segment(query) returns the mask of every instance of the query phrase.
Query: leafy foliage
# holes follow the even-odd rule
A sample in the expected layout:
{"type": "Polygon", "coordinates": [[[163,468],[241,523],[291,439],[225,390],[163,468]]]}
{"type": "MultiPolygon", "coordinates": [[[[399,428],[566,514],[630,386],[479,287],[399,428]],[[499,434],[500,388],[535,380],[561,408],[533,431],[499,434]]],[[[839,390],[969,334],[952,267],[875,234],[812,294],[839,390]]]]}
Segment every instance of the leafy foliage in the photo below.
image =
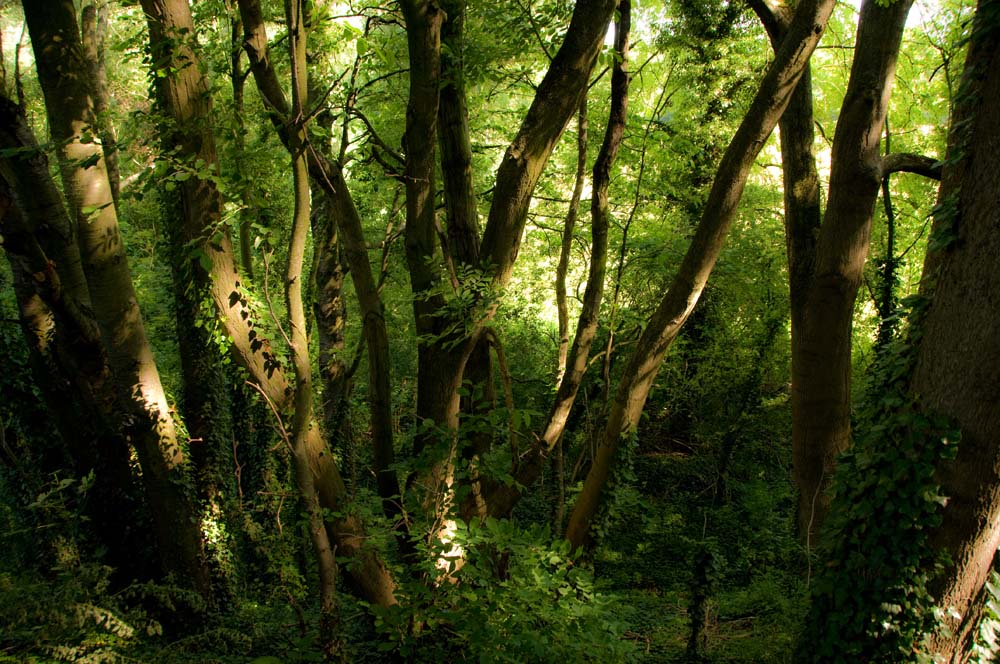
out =
{"type": "Polygon", "coordinates": [[[438,562],[424,570],[424,577],[403,586],[408,603],[388,610],[376,610],[376,630],[386,639],[377,646],[380,651],[393,652],[409,661],[544,662],[564,660],[580,661],[595,658],[612,662],[632,661],[636,655],[633,645],[620,637],[622,627],[615,618],[613,599],[598,592],[590,572],[574,563],[567,541],[552,540],[544,526],[520,528],[511,522],[488,519],[481,525],[449,524],[447,541],[428,551],[427,560],[438,562]]]}
{"type": "Polygon", "coordinates": [[[911,324],[907,338],[893,343],[877,365],[869,386],[868,408],[861,418],[860,432],[852,449],[841,456],[834,482],[833,508],[827,522],[820,559],[828,561],[815,580],[813,602],[802,643],[802,657],[814,662],[880,661],[931,662],[923,647],[926,640],[937,628],[936,607],[927,584],[943,561],[930,545],[930,531],[941,523],[940,510],[947,500],[940,492],[935,473],[938,463],[955,457],[960,435],[946,418],[925,413],[907,392],[919,331],[919,317],[927,300],[917,297],[909,299],[911,324]]]}

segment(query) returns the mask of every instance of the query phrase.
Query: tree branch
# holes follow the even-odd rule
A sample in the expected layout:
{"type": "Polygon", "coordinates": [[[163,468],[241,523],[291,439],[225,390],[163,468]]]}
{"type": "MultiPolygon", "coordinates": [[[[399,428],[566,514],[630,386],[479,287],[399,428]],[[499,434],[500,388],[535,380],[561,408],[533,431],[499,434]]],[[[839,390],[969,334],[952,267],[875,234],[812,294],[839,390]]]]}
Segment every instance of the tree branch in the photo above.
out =
{"type": "Polygon", "coordinates": [[[905,172],[917,174],[940,182],[941,176],[941,161],[922,155],[910,153],[893,153],[882,157],[881,169],[883,178],[897,172],[905,172]]]}

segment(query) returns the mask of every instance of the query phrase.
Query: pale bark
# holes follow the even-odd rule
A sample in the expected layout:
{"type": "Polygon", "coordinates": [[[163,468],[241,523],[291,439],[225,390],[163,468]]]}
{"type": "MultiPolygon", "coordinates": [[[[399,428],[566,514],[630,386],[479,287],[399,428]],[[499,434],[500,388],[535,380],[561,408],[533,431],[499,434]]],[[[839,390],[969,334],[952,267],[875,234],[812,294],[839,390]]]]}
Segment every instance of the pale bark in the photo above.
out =
{"type": "Polygon", "coordinates": [[[83,58],[74,4],[69,0],[49,0],[27,3],[24,8],[35,56],[36,67],[45,98],[50,131],[57,145],[65,191],[78,231],[81,254],[95,313],[107,349],[120,400],[132,421],[123,425],[136,450],[143,472],[143,480],[153,519],[164,569],[176,573],[208,598],[211,592],[196,510],[179,481],[186,463],[141,317],[119,229],[116,211],[100,145],[84,141],[84,135],[96,126],[89,70],[83,58]]]}
{"type": "MultiPolygon", "coordinates": [[[[267,398],[280,409],[289,405],[293,390],[271,350],[270,342],[258,332],[235,264],[232,245],[226,233],[215,234],[222,212],[222,196],[211,180],[192,177],[182,183],[181,190],[185,208],[185,226],[183,231],[188,241],[194,241],[211,265],[206,274],[210,294],[230,343],[230,350],[238,364],[248,371],[254,383],[267,398]]],[[[169,40],[164,38],[175,33],[194,34],[190,11],[186,0],[143,0],[143,6],[149,23],[151,44],[158,54],[158,68],[172,63],[176,75],[158,77],[165,106],[179,128],[189,128],[180,145],[182,153],[193,159],[200,157],[208,167],[218,168],[218,160],[210,127],[211,107],[207,87],[190,42],[169,40]]],[[[381,605],[395,604],[394,583],[378,556],[365,546],[366,535],[357,517],[348,516],[327,522],[326,527],[340,555],[355,559],[351,577],[364,597],[373,603],[381,605]]],[[[335,462],[329,453],[318,426],[312,421],[306,433],[307,453],[322,508],[335,512],[343,510],[346,502],[346,489],[335,462]]]]}
{"type": "MultiPolygon", "coordinates": [[[[11,270],[20,323],[27,343],[32,374],[65,447],[52,446],[59,454],[42,456],[37,471],[46,474],[66,471],[61,452],[67,451],[73,470],[80,479],[93,472],[95,480],[85,505],[92,530],[107,551],[104,561],[115,569],[116,579],[125,582],[147,576],[150,570],[133,553],[148,533],[135,522],[123,522],[119,515],[132,513],[140,499],[132,476],[127,443],[116,427],[123,420],[118,408],[100,330],[89,308],[64,287],[59,264],[50,257],[74,253],[77,244],[50,231],[68,219],[59,205],[60,217],[48,219],[48,230],[22,213],[23,201],[34,196],[44,197],[46,188],[54,186],[46,168],[36,173],[40,179],[18,195],[8,187],[9,172],[20,169],[33,170],[25,161],[44,161],[42,152],[12,165],[0,159],[0,232],[3,236],[3,248],[11,270]],[[44,463],[51,456],[59,456],[54,465],[44,463]],[[47,254],[44,245],[54,250],[47,254]]],[[[5,140],[0,140],[0,148],[13,147],[5,140]]]]}
{"type": "Polygon", "coordinates": [[[576,547],[588,542],[591,522],[596,513],[622,437],[631,435],[637,425],[647,397],[665,353],[695,306],[721,250],[726,235],[733,219],[754,160],[782,114],[824,29],[834,4],[831,0],[808,0],[800,5],[780,49],[768,70],[748,111],[722,159],[698,227],[676,275],[639,340],[618,387],[595,458],[576,503],[565,536],[576,547]]]}
{"type": "Polygon", "coordinates": [[[84,6],[81,15],[82,42],[87,63],[90,67],[90,75],[93,82],[93,96],[94,112],[113,198],[117,208],[119,199],[120,179],[118,161],[117,134],[109,114],[111,103],[105,59],[105,42],[109,29],[108,0],[92,0],[84,6]]]}
{"type": "MultiPolygon", "coordinates": [[[[328,194],[333,214],[337,219],[345,254],[358,299],[369,363],[369,406],[371,411],[375,468],[384,511],[391,516],[399,515],[399,485],[393,466],[394,456],[392,421],[391,380],[387,332],[381,299],[368,257],[367,245],[361,221],[339,164],[325,157],[320,151],[309,149],[308,154],[310,176],[328,194]]],[[[290,114],[290,109],[269,57],[266,32],[258,0],[238,0],[245,38],[244,44],[257,87],[279,130],[279,135],[287,146],[288,136],[283,128],[290,114]]]]}
{"type": "Polygon", "coordinates": [[[291,438],[296,484],[308,517],[308,532],[314,548],[320,579],[320,599],[323,628],[322,636],[328,650],[337,650],[335,636],[326,632],[335,626],[337,569],[310,466],[308,447],[308,437],[312,422],[312,369],[309,354],[309,341],[302,290],[303,266],[310,222],[310,193],[307,156],[308,144],[305,103],[308,96],[306,61],[307,35],[304,12],[304,0],[286,0],[285,4],[292,83],[292,112],[288,132],[293,174],[294,202],[293,218],[285,279],[285,290],[288,315],[288,343],[295,376],[291,438]]]}

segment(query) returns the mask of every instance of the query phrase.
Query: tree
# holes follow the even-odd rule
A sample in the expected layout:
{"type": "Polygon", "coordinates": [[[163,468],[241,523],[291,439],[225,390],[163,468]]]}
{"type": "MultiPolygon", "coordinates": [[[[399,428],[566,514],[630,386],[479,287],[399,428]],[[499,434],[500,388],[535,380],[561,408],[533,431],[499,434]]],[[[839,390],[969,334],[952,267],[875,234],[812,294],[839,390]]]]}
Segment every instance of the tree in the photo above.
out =
{"type": "Polygon", "coordinates": [[[803,650],[814,661],[837,661],[838,657],[916,661],[921,654],[950,662],[971,661],[984,611],[984,589],[1000,539],[996,523],[1000,502],[997,489],[997,420],[990,385],[995,376],[997,315],[990,303],[996,296],[996,191],[989,174],[995,170],[1000,121],[988,102],[1000,85],[996,72],[1000,19],[995,2],[980,2],[973,24],[965,70],[953,114],[930,248],[925,262],[921,295],[913,299],[905,338],[884,352],[859,434],[858,448],[847,455],[835,481],[834,503],[824,547],[826,564],[817,581],[803,650]]]}
{"type": "Polygon", "coordinates": [[[115,380],[117,395],[125,418],[118,422],[135,448],[142,466],[146,497],[150,505],[164,568],[186,579],[208,598],[212,592],[203,554],[197,514],[189,497],[184,492],[182,483],[185,459],[142,321],[120,235],[116,211],[100,145],[88,138],[88,128],[96,127],[91,80],[80,42],[80,34],[73,3],[56,0],[27,4],[24,13],[32,39],[39,79],[44,93],[51,135],[58,146],[61,174],[79,237],[82,259],[93,306],[115,380]]]}
{"type": "Polygon", "coordinates": [[[678,272],[646,327],[630,359],[617,390],[595,459],[567,526],[566,537],[576,547],[589,540],[588,532],[610,473],[621,439],[634,431],[660,364],[667,350],[696,304],[720,252],[755,157],[781,116],[822,33],[832,8],[829,2],[805,2],[798,9],[779,52],[763,80],[752,105],[723,157],[697,230],[678,272]]]}
{"type": "MultiPolygon", "coordinates": [[[[158,77],[163,104],[183,132],[178,138],[178,144],[184,156],[194,164],[199,160],[209,172],[185,179],[181,185],[186,211],[181,235],[185,242],[201,251],[192,257],[193,267],[220,315],[220,321],[236,360],[249,374],[260,393],[279,411],[291,405],[295,392],[275,358],[269,341],[257,330],[236,268],[231,242],[227,234],[218,232],[223,203],[221,194],[209,175],[218,165],[211,124],[211,98],[203,93],[209,85],[197,65],[198,59],[188,38],[194,31],[189,7],[183,0],[162,2],[150,0],[143,5],[150,25],[151,50],[158,55],[154,63],[158,71],[173,74],[158,77]]],[[[352,576],[365,597],[377,605],[395,604],[393,593],[395,585],[378,556],[364,547],[363,528],[354,516],[344,516],[325,522],[328,535],[342,554],[358,560],[352,576]]],[[[307,458],[320,505],[334,512],[346,506],[346,488],[335,461],[327,451],[326,444],[314,418],[306,417],[296,430],[303,448],[296,453],[307,458]]],[[[254,24],[244,16],[245,29],[254,24]]]]}
{"type": "Polygon", "coordinates": [[[934,232],[944,245],[929,254],[924,274],[932,298],[925,319],[911,387],[923,410],[948,416],[962,432],[956,459],[941,463],[938,472],[942,493],[948,498],[940,525],[930,538],[935,549],[947,554],[948,564],[930,589],[944,612],[944,629],[932,642],[932,651],[950,662],[966,661],[982,614],[982,592],[1000,541],[1000,422],[995,405],[995,380],[998,373],[1000,318],[995,305],[1000,289],[998,277],[998,218],[996,211],[1000,196],[995,177],[1000,143],[1000,113],[993,102],[1000,93],[1000,5],[994,0],[980,0],[973,25],[967,58],[952,122],[948,155],[944,164],[934,232]]]}
{"type": "MultiPolygon", "coordinates": [[[[450,469],[455,449],[446,437],[453,437],[459,422],[459,392],[467,364],[486,323],[495,313],[496,303],[488,296],[508,283],[520,245],[533,190],[559,138],[580,103],[616,3],[605,0],[585,0],[577,3],[565,38],[538,87],[529,108],[497,171],[490,209],[478,250],[480,275],[470,275],[489,286],[486,291],[472,282],[463,285],[475,294],[472,310],[460,312],[471,320],[456,320],[449,310],[445,287],[435,266],[437,247],[434,222],[434,162],[438,107],[460,98],[439,98],[441,8],[432,3],[404,2],[411,67],[406,137],[407,228],[406,245],[418,340],[417,418],[431,425],[430,435],[417,437],[413,450],[418,457],[433,441],[433,436],[446,435],[445,445],[437,445],[426,478],[421,480],[424,508],[436,504],[432,518],[437,521],[450,503],[450,469]]],[[[445,180],[465,177],[455,164],[445,163],[445,180]]],[[[466,216],[452,215],[452,222],[471,222],[466,216]]],[[[468,238],[475,230],[465,226],[459,233],[468,238]]]]}

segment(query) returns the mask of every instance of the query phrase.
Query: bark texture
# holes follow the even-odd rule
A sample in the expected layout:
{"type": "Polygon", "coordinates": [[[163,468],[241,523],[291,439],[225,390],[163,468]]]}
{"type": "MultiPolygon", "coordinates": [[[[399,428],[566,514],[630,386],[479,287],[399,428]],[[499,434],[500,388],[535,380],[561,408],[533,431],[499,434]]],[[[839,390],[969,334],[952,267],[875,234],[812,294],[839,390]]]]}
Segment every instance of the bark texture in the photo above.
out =
{"type": "Polygon", "coordinates": [[[1000,411],[996,400],[1000,390],[1000,263],[1000,187],[995,176],[1000,169],[1000,92],[1000,1],[981,0],[975,19],[964,76],[955,110],[939,201],[953,201],[954,206],[940,206],[935,226],[949,225],[957,238],[927,264],[934,274],[925,273],[926,279],[936,281],[932,302],[927,313],[912,388],[924,409],[952,417],[962,432],[957,458],[940,468],[938,475],[948,502],[943,512],[943,523],[931,536],[934,547],[949,554],[951,562],[932,590],[942,608],[954,608],[960,617],[956,620],[945,612],[946,625],[952,636],[938,635],[933,652],[947,662],[965,662],[975,635],[981,608],[978,599],[1000,542],[1000,411]]]}
{"type": "MultiPolygon", "coordinates": [[[[294,391],[272,351],[270,341],[257,331],[246,291],[236,267],[231,241],[225,233],[215,233],[221,218],[222,197],[212,180],[192,177],[181,184],[185,210],[184,232],[189,242],[194,242],[210,264],[208,284],[210,295],[230,343],[230,351],[239,365],[245,369],[261,392],[280,410],[290,406],[294,391]]],[[[218,162],[210,120],[212,112],[206,83],[190,41],[166,39],[175,34],[194,35],[190,11],[186,0],[142,0],[149,25],[152,50],[160,54],[154,66],[163,67],[169,62],[175,75],[158,77],[166,108],[178,126],[191,129],[181,143],[182,153],[192,160],[200,158],[211,168],[218,168],[218,162]]],[[[366,600],[381,605],[395,604],[394,582],[379,558],[364,546],[365,536],[360,522],[353,516],[327,522],[326,527],[340,554],[356,561],[350,576],[366,600]]],[[[311,421],[306,433],[306,447],[320,503],[324,508],[335,512],[343,509],[346,503],[346,487],[315,421],[311,421]]]]}
{"type": "MultiPolygon", "coordinates": [[[[329,197],[331,212],[337,219],[345,255],[358,298],[369,362],[369,402],[372,420],[374,462],[384,510],[391,515],[398,514],[399,484],[395,473],[391,468],[394,462],[392,419],[391,382],[386,325],[381,300],[368,257],[367,245],[360,217],[338,163],[324,156],[320,150],[308,149],[309,174],[329,197]]],[[[281,139],[287,146],[289,138],[285,127],[290,116],[290,108],[270,58],[264,21],[259,0],[238,0],[244,31],[244,45],[257,88],[271,114],[281,139]]]]}
{"type": "Polygon", "coordinates": [[[308,94],[306,59],[307,33],[303,0],[286,0],[285,6],[292,85],[292,111],[288,133],[293,175],[294,210],[285,278],[285,291],[288,314],[288,342],[295,378],[291,435],[291,445],[294,462],[296,484],[308,517],[308,533],[314,549],[320,580],[320,596],[322,636],[328,656],[338,650],[335,637],[336,584],[337,568],[330,539],[326,530],[309,458],[309,431],[313,422],[312,403],[313,399],[312,374],[302,283],[306,243],[310,227],[310,190],[308,170],[308,141],[305,104],[308,94]]]}
{"type": "Polygon", "coordinates": [[[629,77],[628,69],[629,39],[631,24],[631,0],[620,0],[615,28],[615,49],[619,56],[613,70],[611,84],[611,107],[603,141],[593,168],[592,177],[590,266],[581,309],[567,363],[541,437],[522,459],[515,460],[515,485],[498,487],[487,500],[491,515],[507,515],[522,491],[518,486],[527,487],[540,477],[546,459],[560,441],[588,365],[591,348],[596,337],[607,269],[608,233],[610,218],[609,190],[613,165],[623,138],[627,118],[629,77]]]}

